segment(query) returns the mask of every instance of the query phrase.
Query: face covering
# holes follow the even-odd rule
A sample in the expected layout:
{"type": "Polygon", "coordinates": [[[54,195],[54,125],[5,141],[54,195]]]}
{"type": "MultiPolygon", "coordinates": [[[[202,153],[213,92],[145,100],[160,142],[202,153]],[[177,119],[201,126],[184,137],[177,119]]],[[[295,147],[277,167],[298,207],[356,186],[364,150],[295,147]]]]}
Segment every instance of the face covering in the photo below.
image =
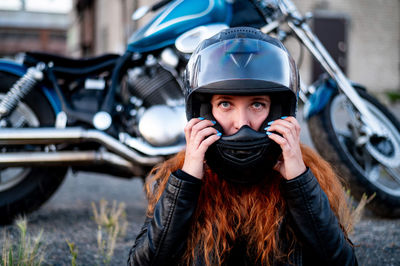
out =
{"type": "Polygon", "coordinates": [[[232,135],[228,136],[223,136],[209,147],[205,155],[205,158],[208,165],[219,177],[234,183],[245,184],[252,184],[260,182],[264,178],[271,172],[282,152],[280,146],[268,137],[265,133],[256,131],[245,125],[239,131],[232,135]]]}

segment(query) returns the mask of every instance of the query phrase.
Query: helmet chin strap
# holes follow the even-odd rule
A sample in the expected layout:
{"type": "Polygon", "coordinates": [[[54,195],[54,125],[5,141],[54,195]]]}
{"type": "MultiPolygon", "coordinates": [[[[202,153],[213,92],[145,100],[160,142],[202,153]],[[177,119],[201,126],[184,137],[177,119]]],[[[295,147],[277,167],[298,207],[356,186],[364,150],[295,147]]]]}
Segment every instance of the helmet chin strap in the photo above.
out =
{"type": "Polygon", "coordinates": [[[278,144],[273,141],[264,133],[255,131],[248,126],[243,126],[239,131],[232,135],[228,136],[224,136],[210,146],[205,155],[207,163],[212,170],[220,177],[234,183],[248,184],[257,183],[270,172],[281,154],[281,150],[278,144]]]}

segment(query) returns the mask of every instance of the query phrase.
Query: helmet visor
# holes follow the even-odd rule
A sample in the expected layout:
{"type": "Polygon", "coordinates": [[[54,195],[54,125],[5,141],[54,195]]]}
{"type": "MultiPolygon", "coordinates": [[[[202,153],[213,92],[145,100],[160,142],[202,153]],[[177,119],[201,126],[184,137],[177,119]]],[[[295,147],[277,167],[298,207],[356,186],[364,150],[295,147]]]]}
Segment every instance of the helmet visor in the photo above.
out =
{"type": "MultiPolygon", "coordinates": [[[[291,79],[295,72],[287,54],[284,50],[270,43],[260,40],[239,38],[237,39],[231,39],[211,45],[199,52],[199,56],[195,63],[194,72],[192,76],[192,88],[198,88],[195,90],[199,92],[226,93],[258,93],[287,90],[292,88],[291,79]]],[[[294,95],[298,92],[293,91],[294,95]]]]}

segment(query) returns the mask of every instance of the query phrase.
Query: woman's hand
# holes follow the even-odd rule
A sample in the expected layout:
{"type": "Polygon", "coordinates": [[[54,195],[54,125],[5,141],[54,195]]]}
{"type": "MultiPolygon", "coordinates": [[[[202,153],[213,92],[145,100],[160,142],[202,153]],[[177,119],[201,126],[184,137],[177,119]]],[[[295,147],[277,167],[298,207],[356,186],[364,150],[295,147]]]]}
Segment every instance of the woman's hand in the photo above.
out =
{"type": "Polygon", "coordinates": [[[306,171],[306,167],[303,161],[302,155],[300,147],[300,126],[297,120],[293,117],[283,117],[280,119],[278,119],[272,122],[269,127],[266,128],[269,138],[279,144],[282,150],[282,159],[278,161],[274,168],[277,171],[286,179],[289,180],[294,178],[300,175],[306,171]],[[282,136],[271,132],[274,131],[282,135],[282,136]]]}
{"type": "Polygon", "coordinates": [[[186,150],[185,154],[185,158],[182,170],[191,175],[199,179],[202,179],[204,172],[204,165],[203,165],[205,154],[209,146],[219,139],[222,134],[212,127],[215,123],[215,122],[201,118],[192,118],[188,123],[185,128],[186,150]]]}

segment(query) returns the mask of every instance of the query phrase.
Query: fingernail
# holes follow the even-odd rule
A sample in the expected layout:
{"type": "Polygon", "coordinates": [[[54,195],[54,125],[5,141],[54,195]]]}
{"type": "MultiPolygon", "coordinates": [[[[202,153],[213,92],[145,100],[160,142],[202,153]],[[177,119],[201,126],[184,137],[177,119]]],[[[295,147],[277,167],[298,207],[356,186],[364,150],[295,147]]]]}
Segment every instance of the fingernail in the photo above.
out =
{"type": "Polygon", "coordinates": [[[266,124],[269,125],[270,125],[275,121],[271,121],[266,124]]]}
{"type": "Polygon", "coordinates": [[[281,119],[285,119],[289,117],[287,116],[282,116],[281,119]]]}
{"type": "Polygon", "coordinates": [[[216,121],[210,121],[214,124],[216,124],[216,121]]]}
{"type": "Polygon", "coordinates": [[[202,117],[198,117],[199,120],[204,120],[204,118],[202,117]]]}
{"type": "Polygon", "coordinates": [[[270,129],[270,126],[266,127],[263,129],[266,130],[266,131],[270,129]]]}
{"type": "Polygon", "coordinates": [[[273,133],[269,132],[266,132],[266,135],[271,135],[273,133]]]}
{"type": "Polygon", "coordinates": [[[217,132],[217,136],[221,136],[223,134],[217,130],[218,134],[217,132]]]}

